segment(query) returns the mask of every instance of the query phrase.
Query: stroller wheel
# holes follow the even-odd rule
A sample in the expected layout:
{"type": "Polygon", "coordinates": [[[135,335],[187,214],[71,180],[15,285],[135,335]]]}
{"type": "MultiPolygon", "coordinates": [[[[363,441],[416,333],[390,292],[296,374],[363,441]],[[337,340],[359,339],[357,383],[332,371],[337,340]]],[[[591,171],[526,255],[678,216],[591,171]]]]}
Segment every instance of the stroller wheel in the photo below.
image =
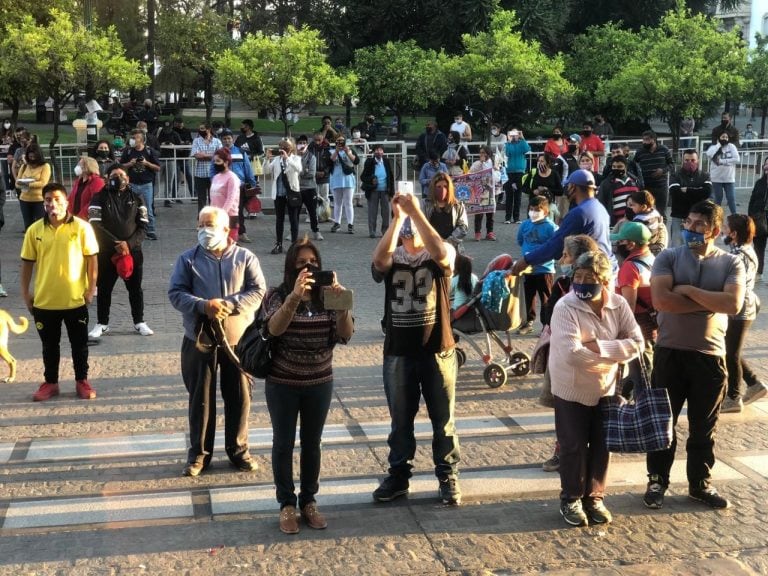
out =
{"type": "Polygon", "coordinates": [[[503,386],[507,380],[507,373],[505,369],[501,364],[496,363],[492,363],[487,365],[483,373],[483,377],[487,385],[492,388],[497,388],[503,386]]]}
{"type": "Polygon", "coordinates": [[[466,354],[464,350],[458,347],[457,346],[456,351],[458,364],[458,368],[461,368],[466,362],[467,358],[466,354]]]}
{"type": "Polygon", "coordinates": [[[520,352],[516,352],[508,355],[508,365],[514,376],[524,376],[530,373],[530,357],[526,353],[520,352]]]}

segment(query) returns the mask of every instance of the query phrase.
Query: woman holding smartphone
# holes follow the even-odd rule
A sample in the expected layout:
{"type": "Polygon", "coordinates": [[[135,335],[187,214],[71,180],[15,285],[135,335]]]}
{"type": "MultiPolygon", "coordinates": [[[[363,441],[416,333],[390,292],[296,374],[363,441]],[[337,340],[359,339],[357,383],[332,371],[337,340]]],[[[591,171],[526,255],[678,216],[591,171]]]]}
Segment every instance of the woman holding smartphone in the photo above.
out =
{"type": "Polygon", "coordinates": [[[354,234],[354,215],[353,198],[356,185],[355,166],[359,164],[359,157],[355,151],[346,144],[346,139],[342,136],[337,136],[335,149],[331,148],[330,185],[334,200],[332,233],[337,232],[341,227],[342,214],[346,214],[348,226],[347,230],[349,234],[354,234]]]}
{"type": "MultiPolygon", "coordinates": [[[[279,528],[285,534],[296,534],[299,530],[299,515],[311,529],[325,529],[327,522],[316,506],[315,496],[318,491],[321,460],[321,436],[332,398],[333,386],[332,364],[334,346],[339,343],[346,344],[353,334],[353,318],[350,310],[325,310],[317,279],[322,277],[322,262],[318,248],[305,237],[291,246],[286,253],[283,283],[266,295],[263,306],[269,334],[273,337],[271,370],[265,381],[265,394],[273,430],[272,467],[277,499],[280,505],[279,528]],[[296,497],[293,473],[293,455],[297,421],[301,420],[300,437],[300,492],[296,497]]],[[[345,292],[334,273],[329,290],[337,294],[345,292]]]]}

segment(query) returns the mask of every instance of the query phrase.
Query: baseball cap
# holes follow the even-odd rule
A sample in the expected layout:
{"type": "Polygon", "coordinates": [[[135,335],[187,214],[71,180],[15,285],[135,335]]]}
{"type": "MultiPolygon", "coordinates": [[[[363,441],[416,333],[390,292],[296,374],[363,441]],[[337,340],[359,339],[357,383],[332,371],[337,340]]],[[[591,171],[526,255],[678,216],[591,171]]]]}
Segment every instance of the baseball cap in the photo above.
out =
{"type": "Polygon", "coordinates": [[[519,131],[517,129],[513,129],[508,132],[509,136],[517,136],[519,135],[519,131]]]}
{"type": "Polygon", "coordinates": [[[589,171],[580,169],[575,171],[570,175],[568,179],[567,184],[572,184],[577,186],[588,187],[596,187],[595,180],[593,174],[589,171]]]}
{"type": "Polygon", "coordinates": [[[219,136],[233,136],[233,132],[229,129],[228,128],[224,128],[220,133],[219,136]]]}
{"type": "Polygon", "coordinates": [[[646,245],[650,241],[651,235],[650,229],[645,225],[643,223],[630,221],[624,223],[616,234],[611,234],[610,237],[611,242],[618,242],[622,240],[628,240],[640,245],[646,245]]]}
{"type": "Polygon", "coordinates": [[[115,265],[118,275],[123,279],[127,280],[132,276],[134,269],[134,261],[130,252],[126,254],[115,253],[111,258],[112,263],[115,265]]]}
{"type": "Polygon", "coordinates": [[[577,143],[581,143],[581,139],[580,135],[574,133],[569,136],[569,141],[577,143]]]}

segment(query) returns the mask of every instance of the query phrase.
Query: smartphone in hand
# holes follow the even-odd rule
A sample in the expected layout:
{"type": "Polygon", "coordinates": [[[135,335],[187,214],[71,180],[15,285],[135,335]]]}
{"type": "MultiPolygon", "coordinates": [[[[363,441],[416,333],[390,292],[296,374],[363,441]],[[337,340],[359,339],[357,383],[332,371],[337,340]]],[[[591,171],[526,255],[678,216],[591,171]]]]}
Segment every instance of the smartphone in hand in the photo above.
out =
{"type": "Polygon", "coordinates": [[[397,192],[404,195],[414,195],[414,190],[413,183],[409,181],[397,181],[397,192]]]}

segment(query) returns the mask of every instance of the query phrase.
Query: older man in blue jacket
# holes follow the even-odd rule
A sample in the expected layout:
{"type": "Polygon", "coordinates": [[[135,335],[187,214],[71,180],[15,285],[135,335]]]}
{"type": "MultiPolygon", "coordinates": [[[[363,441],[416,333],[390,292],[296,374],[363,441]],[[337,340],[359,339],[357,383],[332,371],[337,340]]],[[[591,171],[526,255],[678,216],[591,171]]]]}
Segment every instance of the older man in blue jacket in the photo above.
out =
{"type": "Polygon", "coordinates": [[[252,322],[266,292],[266,283],[257,257],[251,252],[234,244],[229,238],[229,216],[220,208],[206,206],[200,211],[198,225],[198,245],[182,253],[175,263],[168,294],[172,305],[183,314],[184,335],[181,351],[181,366],[182,378],[189,394],[190,447],[183,476],[198,476],[210,465],[214,444],[216,417],[216,396],[215,389],[216,371],[220,369],[220,385],[225,409],[225,450],[233,466],[243,471],[256,471],[257,465],[249,453],[248,442],[248,418],[250,407],[250,384],[234,362],[217,343],[213,325],[220,321],[228,343],[234,347],[246,329],[252,322]]]}

